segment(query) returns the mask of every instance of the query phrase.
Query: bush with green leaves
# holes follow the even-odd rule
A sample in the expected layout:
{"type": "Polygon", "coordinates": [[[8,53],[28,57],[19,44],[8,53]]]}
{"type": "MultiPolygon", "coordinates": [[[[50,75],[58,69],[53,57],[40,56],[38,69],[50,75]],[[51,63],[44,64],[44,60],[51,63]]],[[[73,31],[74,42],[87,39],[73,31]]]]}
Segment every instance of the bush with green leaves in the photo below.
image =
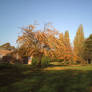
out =
{"type": "Polygon", "coordinates": [[[45,56],[42,57],[42,63],[41,61],[42,67],[46,67],[50,64],[50,60],[51,61],[49,57],[45,56]]]}
{"type": "MultiPolygon", "coordinates": [[[[45,56],[43,56],[41,60],[41,63],[42,67],[45,67],[49,65],[51,60],[50,59],[49,57],[45,56]]],[[[32,65],[34,65],[34,66],[38,64],[38,59],[39,58],[36,57],[32,58],[32,65]]]]}
{"type": "Polygon", "coordinates": [[[32,65],[34,65],[34,66],[38,64],[38,59],[39,58],[36,57],[32,58],[32,65]]]}

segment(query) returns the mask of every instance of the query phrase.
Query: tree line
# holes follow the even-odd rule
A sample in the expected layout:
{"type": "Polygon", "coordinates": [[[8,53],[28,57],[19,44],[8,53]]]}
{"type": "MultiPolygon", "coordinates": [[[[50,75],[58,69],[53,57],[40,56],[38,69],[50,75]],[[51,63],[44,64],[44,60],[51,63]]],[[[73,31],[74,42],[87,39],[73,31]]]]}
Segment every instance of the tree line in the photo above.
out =
{"type": "Polygon", "coordinates": [[[69,31],[67,29],[64,34],[62,33],[61,33],[50,24],[49,23],[43,26],[45,27],[42,29],[40,29],[36,26],[38,25],[33,25],[33,24],[28,26],[24,28],[20,28],[22,29],[22,35],[19,36],[17,40],[18,48],[18,52],[22,57],[26,56],[28,57],[32,57],[33,59],[33,57],[38,59],[38,65],[41,66],[41,61],[43,56],[47,56],[48,57],[52,60],[56,59],[61,60],[62,60],[63,63],[71,64],[76,63],[80,63],[84,64],[91,63],[92,59],[92,34],[87,38],[85,38],[83,30],[83,25],[81,24],[78,29],[76,33],[76,36],[74,38],[73,44],[70,43],[69,31]]]}

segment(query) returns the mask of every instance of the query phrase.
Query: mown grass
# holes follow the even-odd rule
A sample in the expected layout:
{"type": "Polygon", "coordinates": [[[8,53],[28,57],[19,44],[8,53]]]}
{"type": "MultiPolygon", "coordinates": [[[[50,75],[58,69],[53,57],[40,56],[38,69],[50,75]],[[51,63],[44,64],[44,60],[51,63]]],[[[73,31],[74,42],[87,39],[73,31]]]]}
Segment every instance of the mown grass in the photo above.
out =
{"type": "MultiPolygon", "coordinates": [[[[58,67],[63,67],[67,69],[62,69],[54,70],[59,66],[54,66],[54,69],[50,70],[47,68],[47,70],[41,69],[39,69],[35,67],[27,65],[13,65],[7,64],[9,65],[1,64],[0,67],[0,92],[92,92],[92,65],[82,66],[60,66],[58,67]]],[[[49,68],[53,68],[52,66],[49,68]]]]}

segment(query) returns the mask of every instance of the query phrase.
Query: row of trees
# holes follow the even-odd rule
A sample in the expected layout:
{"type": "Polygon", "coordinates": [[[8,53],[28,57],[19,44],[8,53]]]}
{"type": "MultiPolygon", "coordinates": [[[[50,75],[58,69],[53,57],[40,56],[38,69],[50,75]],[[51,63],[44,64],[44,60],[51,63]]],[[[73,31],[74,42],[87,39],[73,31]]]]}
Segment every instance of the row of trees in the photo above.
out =
{"type": "Polygon", "coordinates": [[[87,38],[84,37],[83,27],[82,24],[79,26],[77,33],[76,31],[76,35],[74,41],[74,50],[73,48],[74,55],[78,57],[77,60],[78,62],[78,60],[81,61],[83,62],[81,63],[91,63],[92,61],[92,34],[87,38]]]}
{"type": "Polygon", "coordinates": [[[22,28],[22,35],[18,37],[17,44],[18,42],[18,50],[19,54],[23,57],[25,56],[30,57],[37,57],[38,59],[38,65],[41,66],[41,60],[43,56],[47,56],[51,58],[52,60],[55,59],[62,59],[64,63],[77,63],[75,62],[84,63],[88,63],[85,61],[91,61],[92,51],[92,35],[90,35],[90,37],[86,39],[85,39],[83,30],[83,26],[81,24],[78,29],[78,30],[74,39],[74,46],[71,45],[70,41],[69,32],[67,31],[66,30],[64,34],[62,33],[61,33],[54,28],[51,24],[46,24],[48,25],[45,25],[44,29],[38,29],[36,25],[30,25],[25,28],[22,28]]]}

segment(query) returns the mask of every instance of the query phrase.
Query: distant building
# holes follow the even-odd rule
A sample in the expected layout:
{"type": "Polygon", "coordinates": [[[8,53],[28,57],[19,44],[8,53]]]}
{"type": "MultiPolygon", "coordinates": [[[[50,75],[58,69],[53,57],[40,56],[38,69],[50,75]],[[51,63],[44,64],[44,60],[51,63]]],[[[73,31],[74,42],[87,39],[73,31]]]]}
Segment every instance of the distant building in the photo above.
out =
{"type": "Polygon", "coordinates": [[[25,64],[31,64],[32,62],[32,56],[29,57],[25,56],[26,57],[21,57],[21,55],[18,55],[20,54],[16,51],[18,50],[9,50],[1,48],[0,49],[0,63],[6,62],[13,63],[17,63],[15,62],[25,64]]]}
{"type": "Polygon", "coordinates": [[[11,51],[4,49],[0,49],[0,63],[6,62],[5,61],[7,60],[4,61],[4,57],[11,53],[11,51]]]}
{"type": "Polygon", "coordinates": [[[3,49],[0,49],[0,57],[1,59],[8,54],[12,52],[11,51],[3,49]]]}

